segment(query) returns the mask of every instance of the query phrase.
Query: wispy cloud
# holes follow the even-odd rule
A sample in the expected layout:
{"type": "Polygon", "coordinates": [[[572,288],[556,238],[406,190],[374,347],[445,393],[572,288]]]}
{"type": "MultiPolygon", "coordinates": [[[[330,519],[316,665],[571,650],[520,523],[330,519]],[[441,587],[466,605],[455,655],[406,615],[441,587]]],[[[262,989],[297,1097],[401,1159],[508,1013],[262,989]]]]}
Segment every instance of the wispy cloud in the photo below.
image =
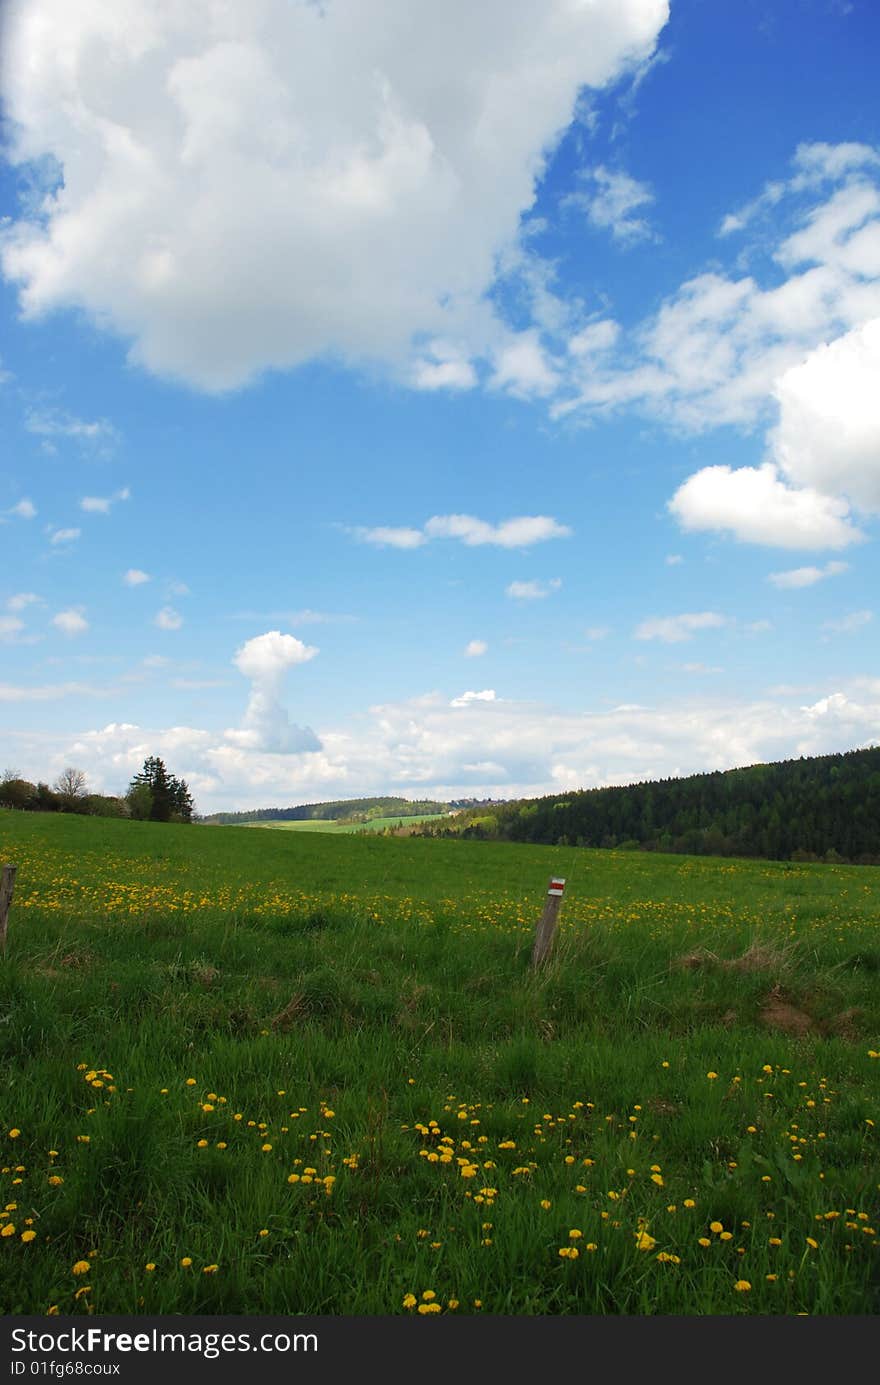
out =
{"type": "Polygon", "coordinates": [[[82,607],[72,607],[57,613],[52,619],[52,624],[68,637],[74,637],[85,633],[89,628],[89,624],[84,616],[82,607]]]}
{"type": "Polygon", "coordinates": [[[111,496],[105,497],[85,496],[80,501],[80,508],[87,513],[94,513],[109,514],[112,507],[117,502],[130,500],[131,491],[126,487],[117,491],[111,496]]]}
{"type": "Polygon", "coordinates": [[[496,693],[492,688],[480,691],[466,691],[462,695],[451,700],[449,705],[456,708],[465,707],[475,702],[479,703],[494,702],[496,699],[496,693]]]}
{"type": "Polygon", "coordinates": [[[828,578],[839,575],[849,570],[849,564],[842,562],[832,561],[822,567],[808,566],[769,574],[767,580],[780,589],[794,589],[808,587],[828,578]]]}
{"type": "Polygon", "coordinates": [[[488,643],[483,640],[476,639],[471,641],[465,646],[464,653],[466,657],[479,657],[485,655],[488,650],[488,643]]]}
{"type": "Polygon", "coordinates": [[[5,511],[6,515],[26,519],[31,519],[35,517],[37,513],[37,509],[31,500],[24,496],[20,501],[5,511]]]}
{"type": "Polygon", "coordinates": [[[50,543],[53,545],[61,545],[74,542],[80,538],[81,534],[81,530],[75,527],[61,528],[54,528],[50,527],[48,531],[50,536],[50,543]]]}
{"type": "Polygon", "coordinates": [[[183,616],[172,607],[167,605],[159,610],[154,618],[154,624],[160,629],[167,631],[176,631],[182,627],[184,623],[183,616]]]}
{"type": "Polygon", "coordinates": [[[9,643],[17,642],[17,639],[25,629],[25,624],[19,617],[12,615],[7,616],[0,616],[0,641],[9,643]]]}
{"type": "Polygon", "coordinates": [[[721,627],[727,624],[727,618],[717,612],[699,612],[697,613],[685,613],[675,616],[649,619],[641,623],[634,632],[634,638],[645,641],[656,639],[666,643],[678,643],[691,639],[696,632],[721,627]]]}
{"type": "Polygon", "coordinates": [[[123,575],[122,580],[127,586],[138,586],[146,583],[152,580],[150,574],[140,569],[132,568],[126,571],[123,575]]]}
{"type": "Polygon", "coordinates": [[[556,578],[545,582],[537,580],[529,580],[525,581],[517,580],[510,583],[505,589],[505,594],[512,599],[521,600],[532,600],[545,598],[562,586],[561,579],[556,578]]]}
{"type": "Polygon", "coordinates": [[[580,189],[564,198],[562,205],[580,209],[595,228],[608,231],[616,241],[626,245],[656,237],[648,221],[634,213],[654,203],[653,193],[648,185],[638,181],[622,170],[611,170],[601,164],[579,173],[580,189]]]}
{"type": "Polygon", "coordinates": [[[537,543],[570,536],[573,530],[548,516],[519,516],[494,524],[467,514],[433,515],[422,528],[381,526],[372,528],[358,527],[352,531],[362,541],[381,546],[390,546],[406,549],[419,547],[430,541],[440,539],[454,539],[469,547],[484,546],[495,546],[503,548],[525,548],[537,543]]]}
{"type": "Polygon", "coordinates": [[[70,413],[56,408],[30,409],[25,416],[24,425],[27,431],[43,439],[47,450],[55,451],[57,439],[70,439],[84,447],[102,453],[108,453],[115,449],[119,441],[118,431],[110,421],[104,418],[91,421],[81,419],[70,413]]]}
{"type": "Polygon", "coordinates": [[[22,592],[15,594],[7,599],[5,603],[6,609],[15,612],[21,611],[32,605],[42,604],[42,598],[36,594],[31,592],[22,592]]]}
{"type": "Polygon", "coordinates": [[[859,610],[838,619],[828,620],[822,624],[822,629],[832,634],[846,634],[853,633],[863,628],[873,620],[873,613],[869,610],[859,610]]]}

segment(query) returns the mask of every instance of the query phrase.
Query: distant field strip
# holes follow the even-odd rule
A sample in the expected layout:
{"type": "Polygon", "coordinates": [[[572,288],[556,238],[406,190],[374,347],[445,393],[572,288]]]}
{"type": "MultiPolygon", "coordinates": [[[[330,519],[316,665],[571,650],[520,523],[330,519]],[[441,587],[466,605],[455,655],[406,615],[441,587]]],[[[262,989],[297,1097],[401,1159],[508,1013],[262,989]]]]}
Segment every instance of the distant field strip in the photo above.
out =
{"type": "Polygon", "coordinates": [[[295,820],[273,820],[250,824],[247,826],[275,829],[302,831],[327,832],[337,835],[367,832],[380,832],[386,830],[435,820],[448,816],[444,813],[431,814],[394,816],[376,818],[363,823],[351,824],[341,824],[333,820],[317,819],[295,820]]]}

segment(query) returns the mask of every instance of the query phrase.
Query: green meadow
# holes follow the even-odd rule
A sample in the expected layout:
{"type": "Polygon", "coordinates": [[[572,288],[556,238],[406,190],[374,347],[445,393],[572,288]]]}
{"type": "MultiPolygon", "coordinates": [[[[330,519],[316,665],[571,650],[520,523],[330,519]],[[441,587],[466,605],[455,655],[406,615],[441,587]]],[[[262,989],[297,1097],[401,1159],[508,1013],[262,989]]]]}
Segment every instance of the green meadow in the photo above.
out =
{"type": "Polygon", "coordinates": [[[168,825],[0,811],[0,860],[19,867],[0,972],[0,1312],[20,1313],[503,1314],[874,1314],[880,1306],[877,1246],[880,1011],[879,869],[334,833],[168,825]],[[568,880],[556,948],[539,975],[530,970],[531,944],[551,873],[568,880]]]}
{"type": "Polygon", "coordinates": [[[444,813],[433,814],[388,816],[375,818],[361,823],[342,823],[332,819],[315,819],[263,821],[249,825],[256,827],[277,830],[323,832],[335,835],[371,832],[381,832],[385,830],[411,826],[445,817],[444,813]]]}

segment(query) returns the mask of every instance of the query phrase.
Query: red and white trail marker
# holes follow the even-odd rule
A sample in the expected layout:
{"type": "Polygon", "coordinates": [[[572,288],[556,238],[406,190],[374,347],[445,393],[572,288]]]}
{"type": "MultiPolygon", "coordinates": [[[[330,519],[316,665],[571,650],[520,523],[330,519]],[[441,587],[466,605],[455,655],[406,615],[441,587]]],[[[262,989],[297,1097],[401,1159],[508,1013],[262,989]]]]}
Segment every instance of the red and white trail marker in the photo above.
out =
{"type": "Polygon", "coordinates": [[[549,884],[543,912],[536,929],[536,934],[532,957],[532,968],[537,968],[546,960],[552,946],[559,912],[565,888],[565,879],[560,877],[551,877],[549,884]]]}

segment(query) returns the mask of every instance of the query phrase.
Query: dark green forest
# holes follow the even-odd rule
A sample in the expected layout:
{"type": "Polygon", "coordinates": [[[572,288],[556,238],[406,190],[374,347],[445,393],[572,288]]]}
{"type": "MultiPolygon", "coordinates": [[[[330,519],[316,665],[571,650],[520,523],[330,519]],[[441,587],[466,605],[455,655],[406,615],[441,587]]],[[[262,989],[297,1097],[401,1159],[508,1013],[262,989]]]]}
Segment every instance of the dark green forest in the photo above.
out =
{"type": "Polygon", "coordinates": [[[820,757],[799,759],[632,785],[579,791],[467,810],[441,823],[425,823],[419,834],[591,847],[652,850],[677,853],[761,857],[777,859],[880,864],[880,747],[820,757]]]}

